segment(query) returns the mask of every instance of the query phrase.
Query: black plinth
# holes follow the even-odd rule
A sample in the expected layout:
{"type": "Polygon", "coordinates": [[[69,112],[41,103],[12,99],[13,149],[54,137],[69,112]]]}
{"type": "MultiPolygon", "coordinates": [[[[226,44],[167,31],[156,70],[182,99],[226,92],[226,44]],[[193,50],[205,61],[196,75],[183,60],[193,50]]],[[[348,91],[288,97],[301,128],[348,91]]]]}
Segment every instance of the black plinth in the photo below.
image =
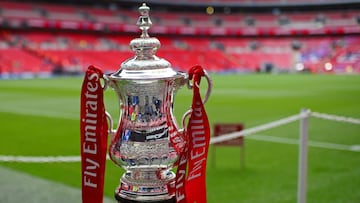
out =
{"type": "Polygon", "coordinates": [[[159,201],[138,201],[125,199],[121,197],[116,194],[115,193],[115,198],[118,202],[119,203],[176,203],[176,200],[174,196],[172,199],[159,201]]]}

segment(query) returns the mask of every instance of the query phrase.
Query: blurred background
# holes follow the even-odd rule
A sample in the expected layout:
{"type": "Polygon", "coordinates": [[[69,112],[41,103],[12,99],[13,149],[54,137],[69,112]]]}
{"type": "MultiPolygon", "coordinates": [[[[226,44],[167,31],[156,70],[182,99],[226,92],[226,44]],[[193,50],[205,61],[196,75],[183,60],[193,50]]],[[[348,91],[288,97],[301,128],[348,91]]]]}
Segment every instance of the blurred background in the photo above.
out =
{"type": "MultiPolygon", "coordinates": [[[[188,61],[204,65],[209,70],[215,72],[286,72],[337,73],[360,73],[360,1],[356,0],[226,0],[179,0],[175,1],[157,0],[150,0],[146,2],[151,8],[150,16],[153,22],[150,35],[160,38],[162,46],[157,55],[170,61],[176,70],[187,70],[189,65],[188,61]]],[[[98,1],[86,0],[68,1],[25,1],[1,0],[0,5],[0,78],[46,76],[54,74],[80,74],[92,63],[109,72],[117,70],[121,62],[133,55],[128,46],[130,40],[139,35],[139,30],[135,24],[139,15],[138,8],[143,1],[106,0],[98,1]]]]}
{"type": "MultiPolygon", "coordinates": [[[[147,0],[147,5],[151,8],[150,15],[153,25],[149,32],[150,36],[158,38],[162,44],[156,55],[170,61],[174,69],[186,72],[192,65],[199,64],[208,70],[214,83],[214,88],[206,107],[211,125],[218,123],[240,123],[247,129],[299,113],[300,109],[308,108],[314,111],[360,119],[360,0],[147,0]]],[[[138,8],[144,2],[136,0],[56,0],[49,1],[25,0],[0,0],[0,203],[46,203],[81,202],[81,196],[79,116],[81,81],[83,72],[92,64],[109,73],[118,70],[122,62],[135,55],[128,46],[131,40],[141,35],[136,23],[139,16],[138,8]],[[65,157],[67,161],[43,161],[50,157],[65,157]],[[81,77],[56,77],[55,76],[78,76],[81,77]]],[[[225,202],[230,203],[293,203],[297,201],[299,122],[292,123],[246,137],[246,155],[244,168],[239,160],[243,155],[240,147],[218,146],[211,145],[207,170],[207,194],[209,203],[225,202]]],[[[307,197],[309,203],[359,203],[360,197],[360,138],[360,125],[311,118],[309,126],[308,186],[307,197]]],[[[106,167],[104,195],[109,202],[114,202],[113,195],[123,171],[109,160],[106,167]]],[[[192,97],[192,92],[184,88],[176,94],[174,109],[178,121],[189,108],[192,97]]],[[[106,108],[116,120],[119,116],[119,100],[111,89],[105,92],[106,108]]]]}

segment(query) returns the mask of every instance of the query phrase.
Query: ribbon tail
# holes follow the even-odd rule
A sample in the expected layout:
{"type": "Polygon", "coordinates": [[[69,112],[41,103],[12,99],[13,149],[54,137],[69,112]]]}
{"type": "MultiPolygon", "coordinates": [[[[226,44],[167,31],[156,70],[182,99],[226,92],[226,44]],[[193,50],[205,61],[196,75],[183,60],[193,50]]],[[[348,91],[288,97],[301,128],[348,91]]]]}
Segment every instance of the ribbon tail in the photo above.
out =
{"type": "Polygon", "coordinates": [[[210,139],[210,127],[207,115],[201,97],[199,87],[201,76],[205,75],[201,66],[195,66],[189,71],[193,79],[193,86],[194,94],[192,104],[192,111],[187,130],[189,142],[188,145],[188,173],[186,181],[186,197],[188,202],[191,203],[195,202],[198,203],[207,203],[206,192],[206,167],[208,150],[210,139]]]}
{"type": "Polygon", "coordinates": [[[106,158],[107,144],[108,128],[106,120],[105,109],[103,99],[103,90],[100,81],[103,77],[102,71],[96,67],[90,66],[85,74],[81,92],[80,128],[81,140],[80,144],[81,152],[81,165],[82,187],[82,203],[102,203],[103,201],[104,178],[106,158]]]}

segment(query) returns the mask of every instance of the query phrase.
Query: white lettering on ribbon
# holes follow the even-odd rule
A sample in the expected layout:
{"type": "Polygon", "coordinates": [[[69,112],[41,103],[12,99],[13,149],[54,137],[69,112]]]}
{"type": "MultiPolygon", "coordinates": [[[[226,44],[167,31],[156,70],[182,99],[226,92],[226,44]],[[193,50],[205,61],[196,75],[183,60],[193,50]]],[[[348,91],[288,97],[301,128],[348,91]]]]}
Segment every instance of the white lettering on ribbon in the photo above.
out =
{"type": "Polygon", "coordinates": [[[195,102],[195,107],[193,110],[193,116],[191,120],[191,140],[193,148],[191,149],[190,154],[190,160],[195,163],[193,168],[189,171],[188,176],[188,180],[191,180],[201,176],[202,162],[206,160],[206,156],[204,156],[206,152],[206,140],[204,128],[204,122],[202,118],[202,114],[201,103],[199,102],[195,102]]]}
{"type": "MultiPolygon", "coordinates": [[[[82,144],[84,154],[90,154],[95,155],[98,153],[97,144],[96,134],[97,126],[96,127],[97,121],[97,116],[98,104],[96,91],[97,91],[99,87],[97,83],[99,80],[99,76],[96,72],[92,74],[87,77],[88,81],[86,85],[86,90],[85,96],[86,100],[85,105],[86,103],[86,112],[85,116],[82,120],[85,124],[85,138],[82,144]]],[[[89,158],[85,158],[85,171],[83,172],[83,176],[84,186],[95,188],[99,187],[98,186],[95,179],[98,175],[96,169],[100,167],[99,163],[89,158]]]]}

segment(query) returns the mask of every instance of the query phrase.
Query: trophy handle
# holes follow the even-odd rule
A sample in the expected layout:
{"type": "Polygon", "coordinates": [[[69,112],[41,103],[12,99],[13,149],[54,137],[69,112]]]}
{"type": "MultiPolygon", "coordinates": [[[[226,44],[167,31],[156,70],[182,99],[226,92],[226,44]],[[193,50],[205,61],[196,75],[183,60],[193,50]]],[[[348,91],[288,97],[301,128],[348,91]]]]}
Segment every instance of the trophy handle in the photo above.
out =
{"type": "Polygon", "coordinates": [[[115,134],[116,130],[113,129],[113,120],[109,112],[105,111],[105,114],[108,121],[109,126],[108,133],[108,134],[112,135],[111,136],[115,134]]]}
{"type": "MultiPolygon", "coordinates": [[[[206,79],[208,84],[208,88],[205,96],[203,100],[202,99],[203,104],[205,104],[210,96],[212,89],[212,85],[213,87],[212,81],[206,70],[204,68],[203,72],[204,70],[204,75],[206,79]]],[[[187,85],[189,89],[192,89],[194,84],[193,85],[189,79],[187,79],[187,85]]],[[[195,83],[195,85],[200,89],[199,84],[195,83]]]]}
{"type": "MultiPolygon", "coordinates": [[[[206,79],[208,84],[208,88],[205,96],[203,100],[202,101],[203,104],[205,104],[210,96],[212,89],[213,84],[211,79],[206,70],[202,70],[204,71],[204,75],[206,79]]],[[[187,117],[191,115],[192,111],[192,109],[187,110],[189,111],[184,112],[186,113],[182,116],[182,128],[185,129],[185,122],[187,117]]],[[[193,89],[193,85],[189,79],[187,79],[187,86],[189,89],[193,89]]],[[[195,84],[199,89],[199,84],[195,83],[195,84]]]]}
{"type": "MultiPolygon", "coordinates": [[[[116,130],[113,129],[113,120],[111,114],[109,112],[105,111],[105,114],[108,121],[109,126],[108,130],[108,134],[112,135],[111,136],[115,134],[116,130]]],[[[103,84],[102,88],[104,92],[107,89],[109,80],[106,74],[103,74],[103,84]]]]}

